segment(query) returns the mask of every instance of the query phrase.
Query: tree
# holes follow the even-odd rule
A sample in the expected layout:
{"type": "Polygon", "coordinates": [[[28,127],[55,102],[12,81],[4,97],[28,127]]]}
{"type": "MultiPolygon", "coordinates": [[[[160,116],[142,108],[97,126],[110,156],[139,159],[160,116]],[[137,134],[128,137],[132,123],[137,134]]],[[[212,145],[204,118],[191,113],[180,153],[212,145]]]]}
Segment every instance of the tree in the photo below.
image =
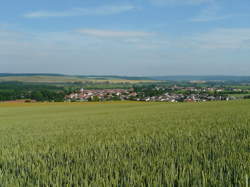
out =
{"type": "Polygon", "coordinates": [[[44,97],[42,93],[39,91],[35,91],[31,93],[31,99],[33,99],[37,101],[44,101],[44,97]]]}

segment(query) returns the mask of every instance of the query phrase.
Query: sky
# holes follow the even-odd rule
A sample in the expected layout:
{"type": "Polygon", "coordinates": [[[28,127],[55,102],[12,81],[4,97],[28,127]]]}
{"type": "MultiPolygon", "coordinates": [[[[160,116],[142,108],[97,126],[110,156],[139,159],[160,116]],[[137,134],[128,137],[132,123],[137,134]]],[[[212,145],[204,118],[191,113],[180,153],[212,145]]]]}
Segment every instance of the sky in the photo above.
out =
{"type": "Polygon", "coordinates": [[[1,2],[0,11],[0,72],[5,73],[54,73],[92,75],[119,75],[138,76],[173,75],[250,75],[250,0],[244,0],[119,0],[41,0],[10,0],[1,2]]]}

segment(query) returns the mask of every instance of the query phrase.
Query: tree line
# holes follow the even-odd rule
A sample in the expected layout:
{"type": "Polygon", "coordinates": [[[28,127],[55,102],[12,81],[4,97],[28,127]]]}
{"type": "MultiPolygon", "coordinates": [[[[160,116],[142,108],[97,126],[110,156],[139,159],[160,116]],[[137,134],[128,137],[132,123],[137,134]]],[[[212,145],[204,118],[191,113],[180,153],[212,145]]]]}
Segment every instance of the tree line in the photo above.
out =
{"type": "Polygon", "coordinates": [[[2,82],[4,83],[0,83],[0,101],[8,101],[22,99],[30,99],[38,101],[56,101],[54,102],[64,101],[64,97],[68,94],[68,91],[63,87],[52,85],[27,84],[18,82],[2,82]]]}

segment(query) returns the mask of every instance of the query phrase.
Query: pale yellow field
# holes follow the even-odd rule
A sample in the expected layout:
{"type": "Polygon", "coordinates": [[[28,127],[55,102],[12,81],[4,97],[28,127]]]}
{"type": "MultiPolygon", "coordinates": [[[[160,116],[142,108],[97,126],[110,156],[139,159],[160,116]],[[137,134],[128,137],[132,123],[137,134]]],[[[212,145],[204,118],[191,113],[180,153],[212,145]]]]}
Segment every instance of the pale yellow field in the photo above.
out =
{"type": "Polygon", "coordinates": [[[103,83],[109,82],[110,83],[134,83],[151,82],[155,82],[157,81],[149,80],[130,80],[120,79],[102,80],[95,79],[81,78],[68,76],[11,76],[9,77],[0,77],[0,81],[16,81],[34,83],[32,82],[43,83],[65,83],[82,82],[103,83]]]}

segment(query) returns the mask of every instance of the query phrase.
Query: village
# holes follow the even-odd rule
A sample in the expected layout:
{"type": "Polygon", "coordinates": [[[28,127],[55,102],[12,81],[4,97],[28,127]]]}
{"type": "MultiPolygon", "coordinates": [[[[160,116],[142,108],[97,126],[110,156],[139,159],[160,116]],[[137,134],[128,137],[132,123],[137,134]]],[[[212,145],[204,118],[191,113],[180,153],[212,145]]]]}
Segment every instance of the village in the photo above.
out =
{"type": "Polygon", "coordinates": [[[93,89],[89,90],[81,89],[75,92],[70,94],[65,97],[65,101],[70,102],[79,102],[102,101],[110,101],[123,100],[155,102],[203,102],[210,101],[233,100],[240,99],[240,97],[236,97],[232,95],[223,94],[227,91],[231,93],[241,93],[242,91],[241,89],[209,88],[211,87],[206,88],[186,87],[179,87],[175,85],[169,88],[156,87],[149,89],[140,89],[140,90],[132,88],[128,89],[93,89]]]}
{"type": "Polygon", "coordinates": [[[66,101],[100,101],[119,100],[129,100],[133,97],[137,97],[137,93],[132,90],[134,89],[106,89],[88,90],[80,89],[80,91],[79,92],[70,94],[65,97],[66,101]]]}

